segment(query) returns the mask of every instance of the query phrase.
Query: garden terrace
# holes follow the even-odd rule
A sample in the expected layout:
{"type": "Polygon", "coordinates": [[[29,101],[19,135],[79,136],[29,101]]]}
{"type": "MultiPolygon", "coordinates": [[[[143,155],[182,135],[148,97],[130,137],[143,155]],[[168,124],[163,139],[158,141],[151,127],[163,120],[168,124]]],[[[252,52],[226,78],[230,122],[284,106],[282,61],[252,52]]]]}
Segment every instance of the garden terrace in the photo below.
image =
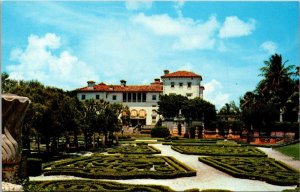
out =
{"type": "Polygon", "coordinates": [[[110,154],[116,153],[129,154],[160,154],[161,152],[161,151],[152,146],[148,146],[148,144],[144,144],[142,145],[140,144],[135,145],[137,146],[133,145],[124,145],[113,149],[109,149],[107,152],[110,154]]]}
{"type": "Polygon", "coordinates": [[[197,155],[216,156],[236,156],[255,157],[266,157],[267,155],[258,149],[251,147],[230,146],[221,146],[216,145],[210,146],[189,146],[179,145],[177,146],[172,146],[171,148],[176,151],[180,153],[193,155],[197,155]]]}
{"type": "Polygon", "coordinates": [[[94,154],[88,157],[82,157],[55,162],[45,165],[43,170],[45,175],[70,175],[80,177],[98,179],[127,179],[142,178],[165,179],[183,177],[192,176],[196,176],[196,171],[183,164],[172,157],[164,156],[140,155],[112,155],[94,154]]]}
{"type": "Polygon", "coordinates": [[[199,161],[200,161],[229,174],[235,177],[239,178],[243,178],[261,180],[265,181],[270,184],[286,186],[293,185],[299,185],[299,172],[293,169],[282,163],[271,158],[263,157],[258,158],[252,157],[227,157],[221,156],[223,157],[199,157],[199,161]]]}

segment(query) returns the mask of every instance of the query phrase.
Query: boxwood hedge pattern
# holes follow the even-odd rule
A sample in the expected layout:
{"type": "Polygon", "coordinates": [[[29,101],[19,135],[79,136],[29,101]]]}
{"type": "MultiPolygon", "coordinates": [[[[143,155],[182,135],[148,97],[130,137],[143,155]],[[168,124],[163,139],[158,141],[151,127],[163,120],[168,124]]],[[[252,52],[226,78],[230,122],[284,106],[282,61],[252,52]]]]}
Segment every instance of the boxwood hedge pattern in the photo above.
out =
{"type": "Polygon", "coordinates": [[[51,163],[44,166],[44,175],[69,175],[87,178],[100,179],[125,179],[144,178],[163,179],[183,177],[196,175],[196,171],[176,160],[175,158],[166,156],[138,155],[129,155],[125,154],[119,155],[113,155],[93,154],[92,156],[86,157],[82,157],[51,163]]]}
{"type": "MultiPolygon", "coordinates": [[[[44,192],[51,191],[68,192],[72,191],[73,192],[84,192],[88,191],[107,192],[165,192],[173,192],[175,191],[166,186],[158,185],[147,185],[125,184],[116,182],[96,180],[58,180],[54,181],[31,181],[28,186],[24,188],[24,192],[39,192],[43,191],[44,192]]],[[[187,189],[182,192],[231,192],[230,190],[214,189],[205,189],[200,191],[199,189],[194,188],[192,189],[187,189]]]]}
{"type": "Polygon", "coordinates": [[[51,191],[68,192],[72,191],[73,192],[84,192],[91,191],[112,192],[134,192],[138,191],[149,192],[162,192],[160,191],[169,192],[174,192],[173,190],[168,187],[164,186],[156,185],[140,185],[124,184],[115,182],[94,180],[62,180],[58,181],[36,181],[30,182],[30,186],[29,186],[27,191],[33,192],[42,191],[51,191]]]}
{"type": "Polygon", "coordinates": [[[267,155],[260,150],[256,148],[252,147],[226,146],[220,146],[216,145],[212,146],[191,146],[175,145],[177,146],[172,146],[171,148],[176,151],[185,154],[197,155],[216,156],[238,156],[257,157],[266,157],[267,155]]]}
{"type": "Polygon", "coordinates": [[[111,154],[115,153],[130,154],[160,154],[161,152],[161,151],[157,149],[152,146],[144,145],[138,144],[140,145],[124,145],[117,148],[111,149],[110,148],[107,152],[111,154]]]}
{"type": "Polygon", "coordinates": [[[263,157],[220,157],[215,156],[213,157],[199,157],[199,161],[200,161],[220,170],[229,174],[235,177],[241,178],[245,178],[265,181],[268,183],[272,184],[285,186],[294,185],[299,185],[299,172],[293,169],[282,163],[271,158],[263,157]]]}

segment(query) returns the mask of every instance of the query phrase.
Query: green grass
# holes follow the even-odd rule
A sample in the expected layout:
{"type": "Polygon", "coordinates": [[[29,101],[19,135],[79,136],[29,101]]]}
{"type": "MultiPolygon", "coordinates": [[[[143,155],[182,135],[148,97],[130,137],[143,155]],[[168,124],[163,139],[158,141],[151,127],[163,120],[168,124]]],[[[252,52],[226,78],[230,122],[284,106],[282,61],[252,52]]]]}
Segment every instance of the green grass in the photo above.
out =
{"type": "Polygon", "coordinates": [[[275,148],[274,149],[288,156],[292,157],[296,160],[300,160],[299,154],[300,148],[300,143],[295,143],[297,144],[294,144],[286,146],[275,148]]]}

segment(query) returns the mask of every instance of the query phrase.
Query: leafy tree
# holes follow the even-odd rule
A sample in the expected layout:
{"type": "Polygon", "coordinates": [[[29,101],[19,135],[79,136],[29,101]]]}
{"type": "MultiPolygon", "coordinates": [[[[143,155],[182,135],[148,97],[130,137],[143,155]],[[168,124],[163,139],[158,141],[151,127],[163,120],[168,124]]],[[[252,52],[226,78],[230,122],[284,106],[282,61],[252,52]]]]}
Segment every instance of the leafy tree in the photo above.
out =
{"type": "Polygon", "coordinates": [[[11,88],[16,86],[17,85],[17,81],[15,80],[13,80],[9,79],[9,75],[5,72],[2,72],[1,77],[1,92],[3,93],[7,93],[11,92],[10,89],[11,88]]]}
{"type": "Polygon", "coordinates": [[[214,105],[209,102],[204,100],[200,98],[189,99],[186,97],[179,95],[165,95],[160,97],[160,101],[158,103],[159,106],[158,113],[163,115],[166,118],[173,118],[177,116],[178,116],[179,110],[181,109],[183,115],[188,123],[188,124],[191,123],[191,120],[204,120],[204,123],[206,127],[210,127],[212,120],[213,122],[216,118],[216,110],[214,105]]]}
{"type": "Polygon", "coordinates": [[[164,118],[173,118],[177,116],[179,112],[180,108],[181,110],[184,104],[188,99],[189,98],[179,95],[162,95],[161,94],[160,99],[158,102],[159,107],[158,112],[159,114],[163,115],[164,118]]]}
{"type": "Polygon", "coordinates": [[[271,132],[274,122],[279,120],[279,113],[284,111],[284,120],[293,121],[297,121],[297,110],[299,106],[298,95],[299,86],[298,85],[299,80],[297,78],[294,66],[292,65],[286,66],[287,61],[283,62],[281,55],[275,54],[269,58],[269,60],[264,62],[265,66],[261,67],[261,76],[265,77],[259,82],[256,89],[252,92],[247,92],[240,100],[240,105],[242,112],[242,118],[245,123],[247,128],[252,127],[256,129],[262,129],[271,132]]]}

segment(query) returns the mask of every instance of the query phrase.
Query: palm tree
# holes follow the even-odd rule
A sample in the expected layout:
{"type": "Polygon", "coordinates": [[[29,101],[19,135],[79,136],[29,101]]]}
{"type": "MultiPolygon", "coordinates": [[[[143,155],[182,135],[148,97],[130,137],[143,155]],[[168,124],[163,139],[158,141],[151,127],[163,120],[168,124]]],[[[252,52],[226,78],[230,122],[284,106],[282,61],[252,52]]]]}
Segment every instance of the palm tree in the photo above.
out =
{"type": "MultiPolygon", "coordinates": [[[[295,75],[295,72],[291,71],[296,67],[292,65],[285,66],[288,61],[282,62],[282,55],[275,54],[270,57],[268,61],[264,61],[265,66],[260,69],[263,72],[259,75],[264,77],[264,79],[260,81],[256,90],[257,92],[261,94],[266,101],[272,101],[276,102],[279,107],[281,112],[283,112],[285,104],[287,103],[288,99],[293,93],[292,89],[293,85],[292,75],[295,75]]],[[[282,120],[282,116],[280,116],[280,120],[282,120]]]]}
{"type": "Polygon", "coordinates": [[[283,101],[287,99],[287,97],[291,95],[286,93],[287,91],[287,86],[291,85],[291,77],[296,72],[292,72],[295,66],[293,65],[285,66],[288,61],[282,62],[282,58],[281,55],[275,54],[273,55],[272,55],[268,61],[264,61],[265,66],[260,69],[263,73],[259,74],[265,78],[260,82],[258,86],[257,91],[265,96],[265,97],[270,98],[275,96],[279,96],[281,98],[281,104],[285,103],[283,101]]]}

